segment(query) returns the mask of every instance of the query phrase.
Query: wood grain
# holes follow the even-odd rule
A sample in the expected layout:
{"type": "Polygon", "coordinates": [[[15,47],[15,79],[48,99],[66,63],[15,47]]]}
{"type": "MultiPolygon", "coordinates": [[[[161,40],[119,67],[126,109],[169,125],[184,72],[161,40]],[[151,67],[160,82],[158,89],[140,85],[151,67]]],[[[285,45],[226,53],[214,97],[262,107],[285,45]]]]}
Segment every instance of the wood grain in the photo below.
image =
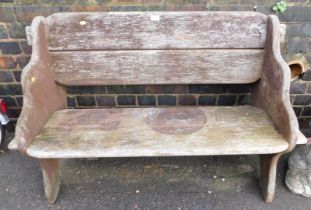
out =
{"type": "Polygon", "coordinates": [[[46,28],[50,50],[95,50],[114,49],[118,50],[131,49],[156,49],[215,48],[263,48],[266,38],[267,16],[259,13],[251,12],[99,12],[95,13],[57,13],[52,15],[47,18],[47,28],[46,28]]]}
{"type": "Polygon", "coordinates": [[[44,190],[48,203],[52,204],[56,201],[60,188],[61,184],[60,177],[59,160],[57,159],[39,159],[40,165],[42,169],[43,182],[44,186],[44,190]]]}
{"type": "Polygon", "coordinates": [[[219,84],[230,83],[250,83],[260,79],[262,72],[264,50],[254,50],[246,49],[244,50],[146,50],[112,51],[85,51],[63,52],[51,52],[51,59],[52,67],[55,73],[55,79],[58,83],[66,85],[98,85],[131,84],[186,84],[192,83],[196,84],[209,83],[219,84]]]}
{"type": "Polygon", "coordinates": [[[271,203],[273,200],[275,192],[276,181],[277,173],[277,165],[278,161],[281,156],[280,153],[276,153],[278,154],[264,154],[260,155],[260,184],[265,202],[267,202],[271,203]]]}
{"type": "Polygon", "coordinates": [[[253,103],[255,106],[263,108],[269,115],[275,124],[278,130],[288,142],[290,146],[287,151],[292,150],[295,146],[298,139],[301,138],[298,122],[290,101],[290,91],[289,93],[291,77],[290,70],[286,62],[282,57],[280,49],[280,26],[278,18],[275,16],[269,16],[268,32],[264,61],[263,72],[261,80],[255,88],[253,94],[253,103]]]}
{"type": "Polygon", "coordinates": [[[264,154],[281,152],[287,149],[288,143],[278,134],[269,118],[262,109],[247,106],[239,107],[212,107],[146,108],[102,109],[64,110],[55,112],[44,127],[40,135],[36,137],[34,141],[27,150],[27,155],[38,158],[76,158],[99,157],[122,157],[145,156],[173,156],[196,155],[222,155],[245,154],[264,154]]]}
{"type": "Polygon", "coordinates": [[[281,155],[294,149],[297,141],[304,137],[299,130],[298,122],[295,114],[290,102],[290,92],[289,92],[291,76],[289,67],[282,57],[280,49],[280,26],[278,18],[276,16],[270,15],[268,18],[268,23],[267,40],[265,49],[264,64],[262,78],[255,88],[252,95],[254,105],[263,108],[271,118],[278,131],[288,143],[288,149],[273,155],[260,155],[261,163],[261,171],[260,184],[266,202],[272,202],[275,192],[275,187],[277,164],[281,155]]]}
{"type": "Polygon", "coordinates": [[[23,106],[22,111],[18,119],[15,131],[15,136],[13,141],[16,142],[18,149],[23,153],[25,153],[27,146],[31,143],[35,136],[39,134],[43,126],[50,116],[54,111],[66,108],[66,94],[62,87],[56,84],[53,78],[53,72],[51,68],[49,55],[45,33],[44,24],[44,17],[36,17],[33,21],[31,26],[32,36],[32,54],[31,59],[27,66],[23,69],[21,83],[23,91],[23,106]]]}

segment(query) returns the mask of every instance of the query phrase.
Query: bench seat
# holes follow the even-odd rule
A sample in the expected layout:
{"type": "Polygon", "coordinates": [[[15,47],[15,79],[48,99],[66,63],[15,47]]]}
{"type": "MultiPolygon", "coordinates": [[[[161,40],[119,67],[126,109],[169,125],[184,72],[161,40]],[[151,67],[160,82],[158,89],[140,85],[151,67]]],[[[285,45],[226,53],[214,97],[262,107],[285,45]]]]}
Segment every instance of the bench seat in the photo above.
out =
{"type": "Polygon", "coordinates": [[[39,135],[35,139],[27,150],[28,155],[38,158],[77,158],[100,157],[167,156],[222,155],[245,154],[261,154],[276,153],[284,151],[288,148],[288,144],[276,130],[271,120],[263,110],[249,106],[237,106],[235,107],[194,107],[150,108],[121,108],[61,110],[52,114],[39,135]]]}

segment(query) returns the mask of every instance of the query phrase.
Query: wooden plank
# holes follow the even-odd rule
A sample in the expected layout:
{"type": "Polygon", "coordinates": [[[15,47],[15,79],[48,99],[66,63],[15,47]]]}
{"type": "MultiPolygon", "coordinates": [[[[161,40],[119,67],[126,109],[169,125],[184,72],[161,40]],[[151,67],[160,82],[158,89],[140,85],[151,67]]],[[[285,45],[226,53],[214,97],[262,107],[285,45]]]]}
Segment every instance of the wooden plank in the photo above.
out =
{"type": "Polygon", "coordinates": [[[31,26],[32,36],[32,54],[31,59],[27,66],[22,70],[22,79],[21,83],[23,90],[23,108],[16,125],[14,141],[21,152],[25,153],[28,146],[36,135],[38,135],[43,126],[50,116],[54,111],[66,108],[66,94],[63,88],[56,84],[53,78],[53,72],[51,68],[49,55],[44,25],[44,17],[36,17],[33,21],[31,26]]]}
{"type": "Polygon", "coordinates": [[[289,67],[282,57],[280,49],[280,25],[277,17],[271,15],[268,19],[268,27],[266,47],[264,61],[263,74],[261,80],[254,89],[252,96],[254,105],[263,109],[266,111],[273,121],[277,129],[283,137],[288,143],[288,147],[286,151],[281,151],[273,155],[260,155],[261,169],[260,184],[266,202],[272,202],[275,192],[275,186],[277,171],[277,164],[281,155],[294,149],[297,141],[303,137],[300,131],[296,116],[290,102],[290,91],[289,93],[291,76],[289,67]]]}
{"type": "Polygon", "coordinates": [[[275,191],[277,172],[277,164],[280,157],[280,153],[276,154],[268,154],[260,155],[260,185],[263,195],[265,202],[269,202],[270,204],[273,200],[275,191]]]}
{"type": "Polygon", "coordinates": [[[80,50],[127,49],[167,49],[204,48],[263,48],[266,37],[267,17],[263,14],[252,12],[204,12],[108,12],[86,13],[57,13],[50,16],[46,19],[47,26],[47,32],[50,50],[80,50]]]}
{"type": "Polygon", "coordinates": [[[253,94],[253,104],[264,109],[269,115],[274,122],[279,131],[288,142],[290,146],[288,151],[292,150],[295,146],[298,139],[302,138],[298,122],[290,101],[290,85],[291,77],[290,70],[286,62],[282,57],[280,50],[280,26],[278,18],[275,16],[269,16],[268,32],[266,48],[265,52],[262,78],[255,88],[253,94]]]}
{"type": "Polygon", "coordinates": [[[51,204],[55,202],[57,198],[60,188],[61,184],[60,177],[59,160],[57,159],[39,159],[40,165],[41,165],[43,178],[44,190],[48,203],[51,204]]]}
{"type": "Polygon", "coordinates": [[[264,51],[260,49],[230,50],[217,50],[140,50],[118,51],[85,51],[63,52],[51,52],[52,66],[55,73],[55,80],[59,83],[67,85],[97,85],[128,84],[176,84],[193,83],[197,84],[208,83],[216,83],[220,84],[227,83],[249,83],[257,81],[261,77],[264,51]]]}
{"type": "Polygon", "coordinates": [[[13,139],[12,139],[10,143],[8,145],[8,149],[12,151],[14,150],[18,150],[18,148],[17,143],[15,138],[13,139]]]}
{"type": "Polygon", "coordinates": [[[69,110],[64,110],[55,112],[44,127],[40,135],[36,137],[27,151],[28,155],[39,158],[75,158],[98,157],[122,157],[145,156],[173,156],[196,155],[221,155],[244,154],[263,154],[280,152],[287,149],[288,144],[275,129],[271,121],[263,110],[248,106],[238,107],[192,107],[158,108],[125,108],[69,110]]]}

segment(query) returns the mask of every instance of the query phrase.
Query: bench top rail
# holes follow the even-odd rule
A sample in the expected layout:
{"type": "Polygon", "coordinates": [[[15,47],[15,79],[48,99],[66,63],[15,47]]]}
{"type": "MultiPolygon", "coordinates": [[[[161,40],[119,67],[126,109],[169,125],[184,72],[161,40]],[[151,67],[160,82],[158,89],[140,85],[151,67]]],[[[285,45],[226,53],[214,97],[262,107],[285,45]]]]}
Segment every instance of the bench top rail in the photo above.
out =
{"type": "Polygon", "coordinates": [[[117,50],[140,49],[182,49],[229,48],[264,48],[266,38],[267,16],[254,12],[106,12],[84,13],[57,13],[52,15],[47,18],[47,27],[46,28],[50,50],[117,50]]]}

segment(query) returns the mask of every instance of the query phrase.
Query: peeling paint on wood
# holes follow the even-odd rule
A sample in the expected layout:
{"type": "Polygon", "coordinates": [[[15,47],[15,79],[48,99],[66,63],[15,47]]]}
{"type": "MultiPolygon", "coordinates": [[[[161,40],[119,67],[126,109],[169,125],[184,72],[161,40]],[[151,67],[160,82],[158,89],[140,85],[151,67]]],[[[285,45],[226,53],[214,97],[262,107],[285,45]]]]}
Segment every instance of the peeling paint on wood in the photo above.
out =
{"type": "Polygon", "coordinates": [[[266,38],[267,16],[259,13],[251,12],[109,12],[99,13],[57,13],[52,15],[47,18],[47,31],[49,46],[49,50],[95,50],[114,49],[118,50],[133,49],[178,49],[193,48],[197,49],[214,48],[263,48],[266,38]]]}

